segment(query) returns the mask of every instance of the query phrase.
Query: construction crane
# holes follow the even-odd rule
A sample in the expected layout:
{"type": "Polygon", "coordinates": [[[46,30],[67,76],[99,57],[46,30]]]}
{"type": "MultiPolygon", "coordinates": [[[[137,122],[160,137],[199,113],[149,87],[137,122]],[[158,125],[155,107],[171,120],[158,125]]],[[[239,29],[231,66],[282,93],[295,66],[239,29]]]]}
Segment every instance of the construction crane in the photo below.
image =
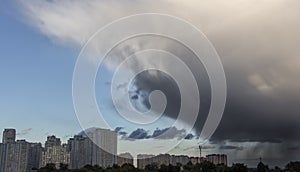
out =
{"type": "Polygon", "coordinates": [[[202,156],[202,147],[203,146],[199,145],[200,155],[200,159],[202,156]]]}
{"type": "Polygon", "coordinates": [[[189,147],[183,150],[196,149],[197,149],[201,152],[199,152],[200,154],[198,155],[200,155],[199,159],[200,158],[202,157],[202,153],[204,149],[211,149],[216,148],[214,146],[206,145],[197,145],[199,146],[195,146],[189,147]]]}

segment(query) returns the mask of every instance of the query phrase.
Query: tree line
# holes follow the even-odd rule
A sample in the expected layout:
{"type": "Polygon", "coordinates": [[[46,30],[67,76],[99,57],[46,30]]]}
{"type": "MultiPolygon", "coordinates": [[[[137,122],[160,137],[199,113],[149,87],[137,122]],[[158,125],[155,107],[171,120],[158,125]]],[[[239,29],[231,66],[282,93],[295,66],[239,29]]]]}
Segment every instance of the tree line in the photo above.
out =
{"type": "Polygon", "coordinates": [[[114,165],[105,169],[99,166],[95,165],[96,166],[87,165],[79,169],[69,169],[67,164],[60,164],[60,166],[57,170],[55,164],[47,164],[46,166],[39,169],[38,172],[300,172],[300,162],[291,162],[286,165],[283,169],[276,167],[273,169],[269,169],[268,165],[259,164],[257,168],[253,169],[248,167],[244,164],[238,163],[234,164],[230,167],[224,165],[224,164],[216,165],[207,161],[202,163],[193,164],[190,162],[185,165],[178,163],[175,165],[164,165],[159,166],[155,163],[147,165],[144,169],[139,169],[135,167],[131,164],[123,164],[122,166],[114,165]]]}

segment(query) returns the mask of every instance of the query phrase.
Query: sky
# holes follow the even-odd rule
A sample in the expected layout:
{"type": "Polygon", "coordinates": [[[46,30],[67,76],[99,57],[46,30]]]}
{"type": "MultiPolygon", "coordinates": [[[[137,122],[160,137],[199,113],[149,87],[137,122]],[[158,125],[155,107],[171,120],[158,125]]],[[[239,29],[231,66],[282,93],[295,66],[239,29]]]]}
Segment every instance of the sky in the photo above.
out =
{"type": "MultiPolygon", "coordinates": [[[[219,55],[224,68],[227,84],[227,100],[223,117],[218,128],[207,144],[204,153],[227,153],[231,162],[244,162],[252,166],[256,165],[260,156],[269,165],[284,165],[287,161],[300,159],[299,135],[300,127],[299,109],[300,95],[300,84],[299,80],[300,58],[299,46],[300,38],[300,3],[296,0],[262,0],[204,1],[189,0],[185,2],[164,0],[159,2],[126,0],[122,1],[73,1],[69,0],[63,1],[52,0],[38,1],[4,1],[0,9],[1,33],[0,47],[1,53],[0,74],[1,78],[0,115],[0,130],[11,127],[17,129],[19,139],[25,138],[34,142],[43,142],[47,135],[55,134],[65,141],[82,130],[73,106],[72,89],[73,72],[81,49],[88,39],[100,28],[118,18],[139,13],[163,13],[181,18],[191,23],[202,31],[214,46],[219,55]]],[[[120,141],[124,146],[120,148],[120,152],[128,150],[143,151],[133,145],[154,144],[146,151],[156,153],[162,152],[161,143],[174,143],[187,134],[192,134],[193,137],[185,139],[169,153],[198,155],[196,136],[200,134],[210,103],[210,86],[207,82],[207,75],[199,62],[194,64],[188,57],[193,57],[176,43],[169,40],[162,40],[145,36],[121,44],[109,55],[110,57],[98,71],[96,82],[96,95],[99,108],[105,113],[108,123],[114,128],[119,127],[120,141]],[[142,126],[130,123],[119,116],[114,108],[110,93],[111,78],[114,70],[124,57],[134,51],[159,45],[164,50],[176,53],[189,65],[196,78],[203,101],[200,108],[199,116],[191,133],[185,133],[179,128],[172,128],[171,124],[177,116],[180,99],[175,82],[163,73],[143,73],[137,77],[133,86],[132,102],[136,108],[145,110],[149,108],[148,94],[158,88],[165,93],[168,103],[163,117],[152,125],[142,126]],[[173,131],[165,138],[155,138],[156,134],[167,128],[173,131]]],[[[139,61],[138,66],[148,66],[152,63],[151,59],[139,61]]],[[[174,66],[160,62],[160,67],[167,70],[174,66]]]]}

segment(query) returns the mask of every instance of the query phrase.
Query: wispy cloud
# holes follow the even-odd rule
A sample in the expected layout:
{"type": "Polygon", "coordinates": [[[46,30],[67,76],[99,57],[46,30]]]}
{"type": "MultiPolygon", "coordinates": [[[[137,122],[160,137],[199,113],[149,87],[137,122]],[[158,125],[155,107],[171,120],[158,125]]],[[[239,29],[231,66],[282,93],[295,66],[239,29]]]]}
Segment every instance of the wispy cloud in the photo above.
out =
{"type": "Polygon", "coordinates": [[[31,130],[32,132],[32,128],[26,128],[28,129],[24,129],[17,133],[18,136],[22,136],[27,135],[31,130]]]}

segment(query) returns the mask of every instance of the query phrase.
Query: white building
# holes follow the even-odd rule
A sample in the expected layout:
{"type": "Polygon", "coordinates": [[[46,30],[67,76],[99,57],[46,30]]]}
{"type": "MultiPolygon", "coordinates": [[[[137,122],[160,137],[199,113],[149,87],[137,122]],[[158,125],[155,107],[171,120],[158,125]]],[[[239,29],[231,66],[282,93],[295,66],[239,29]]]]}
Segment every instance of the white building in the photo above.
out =
{"type": "Polygon", "coordinates": [[[98,165],[105,168],[107,167],[111,167],[114,165],[112,164],[117,164],[117,133],[113,131],[106,129],[102,129],[98,128],[93,131],[94,132],[87,133],[89,137],[93,142],[93,150],[97,150],[92,152],[92,157],[93,155],[92,161],[92,165],[98,165]]]}
{"type": "Polygon", "coordinates": [[[113,164],[117,164],[117,133],[113,131],[107,129],[103,129],[97,128],[92,131],[88,131],[87,136],[75,136],[69,140],[70,149],[71,153],[71,168],[76,169],[80,168],[86,165],[97,165],[104,168],[113,166],[113,164]]]}

